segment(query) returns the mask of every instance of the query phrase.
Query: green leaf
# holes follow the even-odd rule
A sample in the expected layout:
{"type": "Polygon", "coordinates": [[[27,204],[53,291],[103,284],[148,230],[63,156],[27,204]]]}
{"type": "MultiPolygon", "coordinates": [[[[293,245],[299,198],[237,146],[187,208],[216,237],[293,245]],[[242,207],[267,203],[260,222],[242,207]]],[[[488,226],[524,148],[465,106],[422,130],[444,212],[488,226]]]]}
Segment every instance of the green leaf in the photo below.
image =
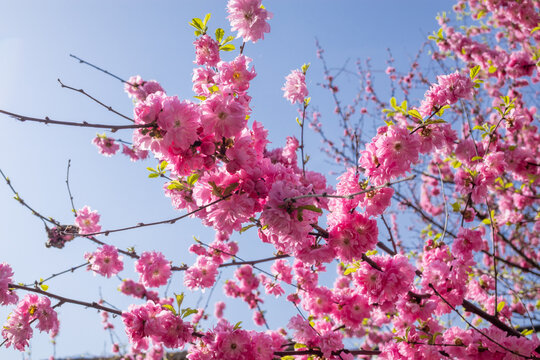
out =
{"type": "Polygon", "coordinates": [[[412,109],[408,111],[408,114],[413,117],[421,121],[423,121],[423,118],[419,112],[415,109],[412,109]]]}
{"type": "Polygon", "coordinates": [[[491,74],[495,73],[497,70],[497,68],[496,67],[492,65],[492,66],[489,67],[488,72],[491,74]]]}
{"type": "Polygon", "coordinates": [[[455,202],[451,204],[452,208],[453,211],[455,212],[459,212],[460,210],[460,204],[459,202],[455,202]]]}
{"type": "Polygon", "coordinates": [[[212,93],[219,91],[219,87],[215,85],[212,86],[207,89],[212,93]]]}
{"type": "Polygon", "coordinates": [[[49,287],[49,286],[45,284],[41,284],[40,286],[43,291],[47,291],[49,287]]]}
{"type": "Polygon", "coordinates": [[[235,50],[235,46],[232,44],[228,44],[224,45],[221,45],[219,49],[223,51],[230,51],[235,50]]]}
{"type": "Polygon", "coordinates": [[[303,205],[297,208],[300,209],[307,210],[315,212],[322,214],[323,210],[313,205],[303,205]]]}
{"type": "Polygon", "coordinates": [[[296,121],[299,126],[302,126],[302,122],[300,121],[299,117],[296,117],[296,121]]]}
{"type": "Polygon", "coordinates": [[[207,98],[208,97],[202,96],[195,96],[193,97],[202,101],[205,101],[207,98]]]}
{"type": "Polygon", "coordinates": [[[357,271],[358,269],[358,268],[354,266],[350,266],[352,267],[348,267],[344,272],[344,275],[348,275],[357,271]]]}
{"type": "Polygon", "coordinates": [[[294,345],[294,349],[296,350],[302,348],[307,348],[309,347],[304,344],[300,343],[295,343],[294,345]]]}
{"type": "Polygon", "coordinates": [[[523,334],[525,336],[526,336],[530,335],[534,333],[534,329],[525,329],[520,333],[523,334]]]}
{"type": "Polygon", "coordinates": [[[392,97],[390,100],[390,104],[395,110],[397,107],[397,102],[395,97],[392,97]]]}
{"type": "Polygon", "coordinates": [[[305,75],[310,66],[310,63],[306,63],[308,64],[303,64],[301,68],[302,71],[304,75],[305,75]]]}
{"type": "Polygon", "coordinates": [[[158,173],[152,173],[147,176],[150,178],[156,178],[160,176],[158,173]]]}
{"type": "Polygon", "coordinates": [[[501,312],[503,309],[505,305],[505,303],[506,302],[502,301],[497,305],[497,312],[501,312]]]}
{"type": "Polygon", "coordinates": [[[473,156],[475,157],[471,158],[471,162],[472,161],[482,160],[484,158],[481,156],[473,156]]]}
{"type": "Polygon", "coordinates": [[[234,326],[233,329],[234,330],[236,330],[242,327],[241,326],[242,321],[237,322],[234,326]]]}
{"type": "Polygon", "coordinates": [[[234,40],[234,37],[232,36],[227,36],[223,41],[221,44],[222,45],[224,45],[234,40]]]}
{"type": "Polygon", "coordinates": [[[182,190],[186,189],[186,186],[178,181],[179,180],[172,180],[167,187],[167,189],[172,190],[182,190]]]}
{"type": "Polygon", "coordinates": [[[485,219],[484,220],[483,218],[482,223],[486,225],[490,225],[491,224],[491,220],[488,218],[485,219]]]}
{"type": "Polygon", "coordinates": [[[217,28],[215,32],[216,40],[217,42],[221,44],[221,42],[225,33],[223,29],[221,28],[217,28]]]}
{"type": "Polygon", "coordinates": [[[173,314],[177,315],[177,313],[173,306],[172,306],[168,304],[164,304],[161,306],[165,309],[170,310],[173,314]]]}
{"type": "Polygon", "coordinates": [[[154,169],[150,167],[147,167],[146,169],[151,172],[157,173],[155,172],[158,172],[154,169]]]}
{"type": "Polygon", "coordinates": [[[165,170],[166,166],[168,165],[167,161],[163,161],[159,164],[159,168],[161,171],[165,170]]]}
{"type": "Polygon", "coordinates": [[[311,100],[311,97],[308,97],[304,99],[304,107],[307,107],[309,104],[311,100]]]}
{"type": "Polygon", "coordinates": [[[184,293],[180,293],[182,294],[175,294],[177,304],[178,308],[179,310],[184,299],[184,293]]]}
{"type": "Polygon", "coordinates": [[[206,15],[204,19],[203,24],[206,28],[206,26],[208,22],[211,17],[211,13],[209,13],[207,14],[206,15]]]}
{"type": "Polygon", "coordinates": [[[196,183],[199,178],[200,175],[197,173],[192,173],[187,179],[187,183],[191,186],[192,186],[196,183]]]}
{"type": "Polygon", "coordinates": [[[182,311],[181,317],[184,318],[188,316],[199,312],[197,311],[199,310],[188,308],[184,309],[182,311]]]}
{"type": "Polygon", "coordinates": [[[239,232],[240,234],[255,226],[255,224],[251,224],[246,226],[245,226],[241,228],[239,232]]]}
{"type": "Polygon", "coordinates": [[[190,25],[196,29],[202,31],[200,32],[204,32],[204,26],[201,20],[202,19],[197,18],[193,18],[191,23],[189,23],[190,25]]]}
{"type": "Polygon", "coordinates": [[[478,125],[477,125],[473,127],[473,130],[484,130],[484,128],[482,126],[478,125]]]}
{"type": "Polygon", "coordinates": [[[531,30],[531,34],[533,34],[535,32],[540,30],[540,26],[538,26],[536,27],[531,30]]]}
{"type": "Polygon", "coordinates": [[[480,65],[478,65],[470,69],[470,78],[473,79],[477,76],[480,70],[480,65]]]}

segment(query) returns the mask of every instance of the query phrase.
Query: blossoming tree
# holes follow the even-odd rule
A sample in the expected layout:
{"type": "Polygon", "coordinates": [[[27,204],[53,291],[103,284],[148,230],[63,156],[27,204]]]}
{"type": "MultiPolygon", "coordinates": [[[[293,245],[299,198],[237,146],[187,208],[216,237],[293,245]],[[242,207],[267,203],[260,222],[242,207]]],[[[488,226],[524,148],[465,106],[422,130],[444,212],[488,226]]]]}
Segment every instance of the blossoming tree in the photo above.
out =
{"type": "Polygon", "coordinates": [[[161,359],[166,350],[187,349],[189,359],[346,359],[363,358],[396,359],[539,359],[540,342],[537,338],[540,264],[539,237],[540,140],[535,104],[539,56],[539,4],[533,1],[459,1],[454,8],[458,18],[472,19],[472,24],[460,29],[444,14],[437,18],[442,29],[430,36],[433,60],[441,71],[432,83],[415,61],[404,74],[389,65],[386,71],[392,83],[394,98],[382,99],[376,94],[369,65],[358,65],[357,76],[365,88],[348,107],[339,102],[339,86],[319,47],[319,56],[327,73],[323,85],[330,93],[343,135],[339,145],[326,134],[322,113],[313,109],[305,77],[310,75],[308,64],[292,71],[283,84],[284,97],[298,107],[299,138],[287,137],[285,147],[270,150],[264,125],[251,119],[250,83],[257,74],[244,46],[263,40],[270,31],[271,13],[258,0],[230,0],[227,5],[231,29],[241,41],[240,47],[222,28],[211,29],[210,15],[192,20],[195,36],[194,99],[169,95],[159,82],[134,76],[122,82],[134,105],[133,117],[122,115],[84,91],[60,85],[79,92],[131,122],[126,125],[69,122],[0,111],[21,121],[111,130],[92,140],[102,154],[110,157],[120,150],[133,161],[152,157],[158,160],[157,168],[148,168],[150,178],[166,179],[162,191],[182,214],[175,218],[121,228],[102,229],[99,213],[88,206],[75,210],[74,224],[64,224],[42,214],[19,196],[12,181],[1,172],[18,201],[46,224],[47,247],[64,248],[80,237],[96,243],[95,250],[84,254],[84,268],[108,279],[122,272],[125,267],[134,266],[139,279],[121,281],[120,292],[135,299],[127,309],[117,309],[102,302],[87,302],[50,291],[42,278],[32,286],[18,283],[9,263],[0,263],[0,305],[14,308],[2,329],[2,346],[24,350],[35,329],[57,335],[60,324],[55,308],[68,303],[101,310],[105,331],[115,328],[108,315],[120,316],[131,347],[125,359],[161,359]],[[115,247],[109,234],[175,222],[193,216],[215,231],[215,241],[208,243],[198,240],[189,249],[198,257],[192,265],[176,264],[173,256],[156,249],[139,253],[132,248],[115,247]],[[223,290],[227,296],[242,299],[253,312],[255,324],[267,330],[249,330],[224,318],[224,302],[216,303],[217,325],[208,329],[201,321],[206,311],[183,306],[185,294],[166,297],[160,291],[174,272],[184,272],[184,284],[193,291],[214,288],[220,268],[235,267],[234,277],[226,281],[223,290]],[[332,189],[324,174],[309,169],[304,140],[307,124],[322,136],[327,155],[345,166],[332,189]],[[298,311],[282,329],[271,329],[260,306],[266,293],[293,305],[298,311]],[[256,232],[259,241],[272,245],[274,253],[249,261],[238,258],[239,245],[230,236],[247,231],[256,232]],[[332,269],[338,270],[332,285],[324,285],[319,276],[332,269]],[[375,133],[363,130],[357,122],[372,119],[377,126],[375,133]],[[120,131],[132,131],[132,142],[119,141],[115,134],[120,131]],[[403,236],[403,221],[419,227],[403,236]],[[231,61],[221,60],[224,52],[237,52],[231,61]],[[426,89],[421,98],[412,97],[417,89],[426,89]],[[270,262],[270,271],[258,266],[270,262]]]}

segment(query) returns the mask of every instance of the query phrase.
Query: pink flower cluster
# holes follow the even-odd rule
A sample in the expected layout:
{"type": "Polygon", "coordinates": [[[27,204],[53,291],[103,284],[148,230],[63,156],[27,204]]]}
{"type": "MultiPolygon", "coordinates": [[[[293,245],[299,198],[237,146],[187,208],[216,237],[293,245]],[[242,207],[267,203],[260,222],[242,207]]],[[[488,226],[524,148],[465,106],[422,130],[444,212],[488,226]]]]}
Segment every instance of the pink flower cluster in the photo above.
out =
{"type": "Polygon", "coordinates": [[[395,255],[394,257],[386,256],[371,256],[370,258],[381,270],[376,269],[365,261],[360,263],[358,270],[354,273],[353,277],[360,293],[368,297],[371,304],[378,304],[382,306],[386,303],[393,303],[409,291],[415,275],[415,269],[404,255],[395,255]]]}
{"type": "Polygon", "coordinates": [[[233,326],[225,320],[220,320],[213,330],[206,332],[203,337],[199,338],[186,357],[190,360],[270,360],[275,358],[274,352],[281,350],[282,345],[286,342],[282,335],[275,332],[261,333],[254,331],[248,331],[233,326]]]}
{"type": "Polygon", "coordinates": [[[260,39],[264,39],[264,33],[270,32],[270,25],[266,22],[272,18],[272,13],[268,12],[261,4],[261,0],[229,0],[227,4],[227,10],[229,14],[228,18],[230,22],[232,31],[238,31],[238,37],[242,37],[245,42],[250,41],[254,43],[260,39]]]}
{"type": "Polygon", "coordinates": [[[303,103],[305,98],[308,96],[308,91],[305,80],[305,74],[301,71],[296,69],[291,72],[291,74],[287,75],[285,84],[282,89],[284,92],[284,97],[288,100],[293,104],[297,102],[299,103],[303,103]]]}
{"type": "Polygon", "coordinates": [[[147,301],[147,303],[142,305],[130,305],[127,311],[122,313],[122,319],[125,325],[127,334],[130,342],[136,350],[145,350],[148,348],[150,339],[155,344],[163,343],[164,346],[171,348],[181,348],[193,339],[193,328],[191,324],[183,321],[180,316],[174,314],[171,310],[165,309],[159,304],[157,304],[152,301],[147,301]]]}
{"type": "Polygon", "coordinates": [[[156,80],[144,81],[140,76],[136,75],[129,78],[127,83],[124,85],[124,89],[127,94],[131,98],[136,102],[140,101],[144,101],[149,95],[158,92],[164,92],[164,91],[160,84],[156,80]]]}
{"type": "Polygon", "coordinates": [[[132,296],[138,298],[146,298],[147,300],[151,300],[158,304],[159,300],[159,297],[157,292],[146,289],[143,285],[134,281],[130,279],[124,279],[119,287],[119,291],[126,295],[132,296]]]}
{"type": "Polygon", "coordinates": [[[110,138],[109,138],[104,134],[98,134],[92,141],[92,143],[96,145],[98,148],[100,154],[107,156],[111,156],[115,154],[119,150],[120,146],[116,143],[114,139],[110,138]]]}
{"type": "Polygon", "coordinates": [[[99,232],[101,231],[101,227],[98,223],[100,219],[100,216],[97,211],[91,211],[90,207],[84,206],[83,208],[78,210],[77,215],[75,219],[75,224],[78,226],[80,234],[89,234],[99,232]]]}
{"type": "Polygon", "coordinates": [[[94,253],[86,253],[84,257],[89,262],[88,269],[108,278],[118,273],[123,270],[122,256],[119,256],[116,247],[109,245],[104,245],[98,248],[94,253]]]}
{"type": "Polygon", "coordinates": [[[354,356],[350,354],[342,353],[338,356],[331,355],[333,351],[338,351],[343,349],[343,333],[333,330],[333,325],[329,322],[323,320],[316,322],[312,325],[306,320],[299,315],[295,315],[288,323],[288,328],[294,330],[293,338],[298,344],[302,344],[306,346],[306,348],[298,347],[299,351],[315,347],[320,349],[326,359],[336,359],[353,360],[354,356]]]}
{"type": "Polygon", "coordinates": [[[437,76],[438,83],[431,86],[429,90],[425,94],[419,110],[424,117],[430,116],[435,111],[437,111],[445,105],[451,105],[462,99],[472,99],[474,84],[470,77],[462,75],[457,70],[455,73],[447,75],[441,75],[437,76]]]}
{"type": "Polygon", "coordinates": [[[51,334],[56,334],[59,328],[59,324],[56,311],[51,306],[49,297],[39,297],[34,294],[27,294],[17,305],[16,309],[12,313],[3,327],[1,334],[6,342],[6,347],[14,346],[14,348],[20,351],[24,351],[33,333],[30,323],[36,320],[38,321],[37,328],[42,332],[44,331],[51,334]]]}
{"type": "Polygon", "coordinates": [[[0,263],[0,305],[14,304],[18,301],[18,297],[14,291],[9,289],[9,284],[12,283],[12,279],[13,273],[12,269],[10,265],[4,262],[5,263],[0,263]]]}
{"type": "Polygon", "coordinates": [[[143,252],[140,257],[135,263],[135,270],[140,274],[140,283],[149,287],[158,287],[166,284],[172,273],[170,261],[166,260],[165,256],[161,252],[153,251],[151,252],[143,252]]]}
{"type": "Polygon", "coordinates": [[[198,65],[216,66],[220,60],[219,48],[219,44],[207,34],[204,34],[196,39],[193,44],[195,47],[196,54],[196,58],[195,63],[198,65]]]}
{"type": "Polygon", "coordinates": [[[190,251],[198,255],[198,257],[195,264],[186,270],[184,280],[184,284],[191,289],[212,287],[216,280],[218,267],[237,253],[238,249],[237,243],[233,242],[227,242],[216,240],[207,249],[201,245],[197,244],[190,247],[190,251]]]}

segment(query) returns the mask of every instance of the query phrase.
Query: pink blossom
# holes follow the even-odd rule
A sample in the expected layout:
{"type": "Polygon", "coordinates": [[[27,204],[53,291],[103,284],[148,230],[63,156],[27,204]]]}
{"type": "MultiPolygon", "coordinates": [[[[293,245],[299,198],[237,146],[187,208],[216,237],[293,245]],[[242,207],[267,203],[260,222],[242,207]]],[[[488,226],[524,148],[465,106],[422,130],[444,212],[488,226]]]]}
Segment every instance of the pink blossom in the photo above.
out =
{"type": "Polygon", "coordinates": [[[95,138],[91,142],[96,145],[99,149],[99,153],[106,156],[111,156],[115,154],[119,150],[119,146],[115,141],[115,139],[109,138],[104,134],[97,134],[95,138]]]}
{"type": "Polygon", "coordinates": [[[360,293],[366,295],[369,299],[370,303],[376,303],[380,305],[387,301],[393,302],[408,291],[411,285],[415,275],[415,268],[411,265],[406,257],[402,255],[397,255],[393,257],[387,256],[374,256],[370,257],[382,270],[378,270],[366,262],[361,262],[359,267],[353,276],[355,281],[359,288],[360,293]]]}
{"type": "Polygon", "coordinates": [[[147,158],[148,156],[148,151],[144,150],[141,150],[134,146],[130,147],[129,147],[124,144],[122,148],[122,153],[128,156],[129,156],[131,161],[143,160],[147,158]]]}
{"type": "Polygon", "coordinates": [[[329,235],[328,242],[331,247],[335,249],[337,256],[344,261],[352,261],[355,259],[360,259],[363,253],[374,248],[378,240],[378,228],[375,220],[368,218],[357,212],[349,213],[343,213],[338,223],[329,228],[329,235]]]}
{"type": "Polygon", "coordinates": [[[419,110],[423,117],[430,116],[435,110],[439,109],[445,105],[451,105],[455,103],[460,99],[471,99],[473,94],[473,86],[474,84],[468,76],[464,76],[457,71],[456,72],[448,75],[440,75],[437,77],[438,83],[431,86],[429,90],[425,94],[419,110]]]}
{"type": "Polygon", "coordinates": [[[101,231],[101,227],[98,223],[100,219],[100,216],[97,211],[91,211],[90,207],[84,206],[83,208],[77,211],[77,215],[75,219],[75,223],[79,228],[79,234],[89,234],[99,232],[101,231]]]}
{"type": "Polygon", "coordinates": [[[219,49],[219,44],[207,34],[204,34],[196,39],[193,44],[195,47],[196,54],[196,58],[195,63],[199,65],[216,66],[220,60],[219,49]]]}
{"type": "Polygon", "coordinates": [[[206,133],[210,134],[214,133],[217,140],[219,140],[223,137],[232,137],[239,134],[247,123],[246,116],[248,113],[246,106],[236,97],[227,94],[215,93],[202,104],[201,109],[201,122],[206,133]]]}
{"type": "Polygon", "coordinates": [[[4,262],[0,264],[0,305],[14,304],[18,301],[18,297],[14,291],[9,289],[9,286],[12,282],[13,271],[10,265],[4,262]]]}
{"type": "Polygon", "coordinates": [[[219,73],[219,79],[220,85],[229,86],[233,90],[239,92],[247,91],[250,85],[250,82],[256,75],[254,68],[249,69],[249,64],[251,63],[252,59],[243,55],[239,55],[232,62],[221,62],[217,65],[219,73]]]}
{"type": "Polygon", "coordinates": [[[227,4],[227,10],[229,14],[228,18],[231,24],[232,31],[238,31],[238,37],[242,37],[244,41],[250,41],[255,42],[260,39],[264,39],[264,33],[270,33],[270,26],[266,21],[272,18],[272,13],[268,12],[262,5],[260,0],[230,0],[227,4]]]}
{"type": "Polygon", "coordinates": [[[220,302],[216,302],[215,307],[215,315],[217,319],[219,319],[223,318],[223,312],[225,308],[226,304],[222,301],[218,301],[220,302]]]}
{"type": "Polygon", "coordinates": [[[124,89],[130,98],[132,98],[136,101],[144,101],[146,98],[148,96],[159,91],[164,93],[164,91],[160,84],[156,80],[144,81],[140,76],[136,75],[129,78],[127,83],[124,85],[124,89]]]}
{"type": "Polygon", "coordinates": [[[305,81],[305,74],[299,70],[296,69],[291,72],[291,74],[287,75],[285,84],[282,89],[284,92],[284,97],[288,100],[293,104],[297,102],[302,104],[304,100],[308,95],[308,90],[305,81]]]}
{"type": "Polygon", "coordinates": [[[138,260],[136,261],[135,266],[136,271],[140,274],[140,281],[144,286],[155,287],[165,285],[171,275],[171,265],[161,252],[154,251],[150,252],[143,252],[138,260]]]}
{"type": "Polygon", "coordinates": [[[123,270],[123,266],[122,257],[118,255],[116,247],[109,245],[104,245],[99,248],[93,253],[86,253],[85,258],[90,264],[88,265],[88,269],[108,278],[118,273],[123,270]]]}

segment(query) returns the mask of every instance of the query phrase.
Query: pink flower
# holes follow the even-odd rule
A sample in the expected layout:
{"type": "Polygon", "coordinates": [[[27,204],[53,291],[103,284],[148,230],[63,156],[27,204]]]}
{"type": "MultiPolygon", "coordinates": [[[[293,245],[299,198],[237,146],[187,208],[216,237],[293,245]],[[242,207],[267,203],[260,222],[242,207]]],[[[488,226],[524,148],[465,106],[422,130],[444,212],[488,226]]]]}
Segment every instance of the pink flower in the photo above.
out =
{"type": "Polygon", "coordinates": [[[248,111],[245,105],[237,98],[228,94],[215,93],[202,104],[201,109],[201,122],[206,133],[210,134],[214,133],[215,139],[219,140],[223,137],[232,137],[239,134],[245,126],[247,122],[246,117],[248,111]]]}
{"type": "Polygon", "coordinates": [[[0,263],[0,305],[16,304],[18,297],[13,290],[9,290],[9,284],[12,283],[12,279],[13,273],[12,269],[9,264],[5,263],[0,263]]]}
{"type": "Polygon", "coordinates": [[[216,318],[220,319],[223,318],[223,312],[225,308],[226,305],[225,304],[223,301],[220,301],[215,304],[215,314],[216,318]]]}
{"type": "Polygon", "coordinates": [[[255,42],[260,39],[264,39],[264,33],[270,33],[270,26],[266,21],[272,18],[272,13],[268,12],[262,5],[260,0],[229,0],[227,6],[227,10],[229,14],[228,18],[230,22],[232,31],[238,31],[238,37],[242,37],[244,41],[250,41],[255,42]]]}
{"type": "Polygon", "coordinates": [[[242,92],[247,91],[250,85],[250,81],[257,75],[253,67],[249,70],[248,65],[252,60],[252,59],[243,55],[239,55],[232,62],[225,62],[223,61],[218,64],[219,78],[220,85],[224,85],[228,86],[235,91],[242,92]]]}
{"type": "Polygon", "coordinates": [[[216,66],[220,60],[219,49],[219,44],[207,34],[204,34],[196,39],[193,44],[195,47],[196,54],[196,58],[195,63],[199,65],[216,66]]]}
{"type": "Polygon", "coordinates": [[[104,245],[99,248],[93,253],[86,253],[84,257],[89,261],[90,265],[88,266],[88,270],[92,270],[97,273],[108,278],[118,273],[123,270],[123,266],[122,257],[118,256],[118,252],[115,246],[108,245],[104,245]]]}
{"type": "Polygon", "coordinates": [[[304,99],[308,96],[308,90],[305,81],[305,74],[299,70],[295,69],[286,77],[286,81],[282,89],[284,92],[284,97],[292,103],[297,103],[295,102],[303,103],[304,99]]]}
{"type": "Polygon", "coordinates": [[[438,83],[432,85],[428,91],[425,94],[419,110],[424,117],[429,116],[437,109],[439,109],[445,105],[451,105],[455,103],[460,99],[471,99],[473,94],[473,88],[474,84],[468,76],[464,76],[457,71],[456,72],[448,75],[441,75],[437,77],[438,83]]]}
{"type": "Polygon", "coordinates": [[[150,287],[158,287],[166,284],[171,274],[171,263],[166,259],[162,253],[154,251],[151,252],[143,252],[140,257],[140,259],[136,261],[135,266],[136,271],[140,274],[140,282],[144,285],[150,287]]]}
{"type": "Polygon", "coordinates": [[[163,88],[162,88],[158,82],[154,80],[148,81],[144,81],[141,77],[137,75],[129,78],[127,83],[124,86],[124,91],[128,93],[129,97],[134,99],[136,101],[144,101],[146,98],[148,96],[159,91],[164,92],[163,88]]]}
{"type": "Polygon", "coordinates": [[[135,146],[129,147],[123,144],[122,153],[130,157],[131,161],[143,160],[147,158],[148,156],[148,151],[139,149],[135,146]]]}
{"type": "Polygon", "coordinates": [[[335,249],[338,257],[343,261],[353,261],[353,259],[360,259],[363,253],[374,248],[378,240],[378,230],[376,221],[360,214],[357,211],[352,213],[348,212],[341,217],[341,221],[329,228],[329,235],[328,242],[331,247],[335,249]]]}
{"type": "Polygon", "coordinates": [[[104,134],[98,134],[92,141],[92,143],[96,145],[99,149],[99,153],[106,156],[111,156],[115,154],[119,149],[119,145],[116,143],[114,139],[110,138],[109,138],[104,134]]]}
{"type": "Polygon", "coordinates": [[[370,257],[382,270],[378,270],[366,262],[361,262],[359,267],[353,276],[361,294],[367,295],[371,304],[376,303],[380,305],[386,302],[394,302],[409,290],[415,275],[415,268],[411,265],[406,257],[402,255],[397,255],[393,257],[387,256],[374,256],[370,257]]]}
{"type": "Polygon", "coordinates": [[[171,146],[185,150],[189,148],[191,144],[198,139],[197,130],[199,126],[199,118],[197,108],[193,103],[186,101],[181,101],[175,96],[173,97],[167,97],[162,100],[162,110],[158,117],[158,127],[164,132],[163,141],[163,145],[166,149],[171,146]]]}
{"type": "Polygon", "coordinates": [[[84,206],[83,208],[77,211],[77,215],[75,219],[75,223],[79,228],[79,233],[84,235],[85,234],[89,234],[99,232],[101,231],[101,227],[98,223],[100,219],[100,216],[97,211],[91,211],[90,207],[84,206]]]}
{"type": "Polygon", "coordinates": [[[146,291],[145,287],[141,284],[137,283],[130,279],[124,279],[120,286],[119,290],[126,295],[130,295],[135,297],[138,298],[143,298],[145,295],[146,291]]]}

